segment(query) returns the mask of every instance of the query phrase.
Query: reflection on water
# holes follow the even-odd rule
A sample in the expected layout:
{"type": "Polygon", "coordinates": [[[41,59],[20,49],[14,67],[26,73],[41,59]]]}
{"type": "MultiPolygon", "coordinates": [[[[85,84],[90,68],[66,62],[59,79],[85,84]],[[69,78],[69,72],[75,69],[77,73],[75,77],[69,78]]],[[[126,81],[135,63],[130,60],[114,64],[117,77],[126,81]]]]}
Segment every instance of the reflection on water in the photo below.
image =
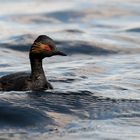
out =
{"type": "Polygon", "coordinates": [[[140,2],[136,0],[108,0],[88,1],[72,0],[68,2],[63,0],[51,1],[37,0],[21,1],[0,1],[0,6],[1,10],[0,17],[0,27],[1,31],[0,44],[0,76],[19,71],[30,71],[28,52],[35,38],[40,34],[46,34],[54,39],[59,49],[69,54],[65,59],[61,57],[54,57],[44,60],[44,68],[48,79],[55,88],[53,91],[35,92],[0,92],[0,138],[3,139],[48,139],[52,140],[79,139],[89,140],[96,139],[118,139],[139,140],[140,122],[140,60],[140,49],[139,44],[140,22],[139,18],[140,10],[139,11],[140,2]]]}

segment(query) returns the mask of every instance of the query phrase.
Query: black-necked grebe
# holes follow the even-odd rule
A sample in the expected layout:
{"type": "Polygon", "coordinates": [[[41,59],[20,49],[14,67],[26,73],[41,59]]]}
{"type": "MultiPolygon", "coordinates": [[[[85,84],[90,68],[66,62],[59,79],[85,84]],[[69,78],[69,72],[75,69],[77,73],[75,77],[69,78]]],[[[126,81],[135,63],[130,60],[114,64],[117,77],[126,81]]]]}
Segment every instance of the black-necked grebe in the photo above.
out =
{"type": "Polygon", "coordinates": [[[34,42],[32,46],[31,47],[29,55],[31,67],[31,71],[30,75],[29,73],[20,72],[7,75],[0,78],[0,90],[6,91],[10,91],[12,90],[17,91],[34,90],[38,90],[53,89],[52,85],[47,81],[42,65],[42,60],[46,57],[50,57],[56,55],[60,55],[65,56],[67,55],[62,52],[58,51],[53,40],[49,37],[45,35],[40,35],[34,42]]]}

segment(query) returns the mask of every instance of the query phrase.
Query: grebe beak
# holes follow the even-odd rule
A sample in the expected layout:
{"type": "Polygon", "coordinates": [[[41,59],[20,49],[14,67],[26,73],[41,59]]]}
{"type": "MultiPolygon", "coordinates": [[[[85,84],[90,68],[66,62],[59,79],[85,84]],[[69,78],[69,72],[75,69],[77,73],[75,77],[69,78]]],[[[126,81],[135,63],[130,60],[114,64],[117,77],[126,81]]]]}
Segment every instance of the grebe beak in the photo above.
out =
{"type": "Polygon", "coordinates": [[[57,51],[53,54],[56,55],[67,56],[66,54],[60,51],[57,51]]]}

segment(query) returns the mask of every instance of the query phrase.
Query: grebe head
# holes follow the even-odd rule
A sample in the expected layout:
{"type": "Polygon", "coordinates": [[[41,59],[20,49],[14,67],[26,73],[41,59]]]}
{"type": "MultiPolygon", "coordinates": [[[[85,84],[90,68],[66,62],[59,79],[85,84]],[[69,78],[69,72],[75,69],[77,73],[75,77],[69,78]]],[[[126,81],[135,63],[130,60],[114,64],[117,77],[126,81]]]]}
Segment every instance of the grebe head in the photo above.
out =
{"type": "Polygon", "coordinates": [[[34,42],[30,50],[30,57],[35,56],[33,57],[38,57],[42,59],[46,57],[50,57],[56,55],[66,56],[66,54],[58,50],[57,49],[55,44],[53,40],[54,39],[52,39],[49,37],[45,35],[40,35],[34,42]]]}

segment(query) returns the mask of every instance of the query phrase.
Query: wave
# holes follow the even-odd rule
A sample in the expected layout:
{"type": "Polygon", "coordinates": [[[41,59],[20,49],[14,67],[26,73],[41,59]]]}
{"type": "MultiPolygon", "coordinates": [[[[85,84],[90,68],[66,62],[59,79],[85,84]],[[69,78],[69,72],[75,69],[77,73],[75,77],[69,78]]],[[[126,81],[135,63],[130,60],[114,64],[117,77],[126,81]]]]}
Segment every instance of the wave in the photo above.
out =
{"type": "Polygon", "coordinates": [[[140,33],[140,27],[135,27],[137,28],[132,28],[124,30],[127,32],[131,32],[140,33]]]}
{"type": "Polygon", "coordinates": [[[46,129],[44,128],[49,125],[55,126],[53,127],[58,126],[62,123],[60,118],[62,114],[65,114],[66,116],[77,117],[80,119],[84,119],[85,118],[89,119],[104,120],[111,118],[116,118],[126,113],[130,112],[130,115],[132,118],[131,111],[133,111],[137,112],[139,107],[139,101],[136,100],[120,99],[103,98],[99,96],[94,96],[93,92],[88,91],[84,90],[86,91],[58,91],[28,92],[24,93],[26,92],[21,93],[17,92],[6,92],[2,94],[0,94],[1,99],[0,100],[0,127],[1,129],[9,127],[23,128],[42,127],[42,129],[46,129]],[[59,117],[55,115],[59,113],[59,117]]]}
{"type": "Polygon", "coordinates": [[[18,128],[18,127],[20,128],[35,127],[41,126],[45,124],[47,125],[51,123],[52,124],[53,124],[53,120],[51,118],[47,117],[45,113],[43,113],[43,111],[36,110],[35,108],[33,109],[29,107],[17,106],[8,102],[6,102],[0,101],[0,128],[5,128],[14,127],[18,128]]]}
{"type": "MultiPolygon", "coordinates": [[[[55,41],[57,46],[61,51],[61,49],[69,55],[78,54],[95,55],[107,55],[117,53],[116,51],[111,50],[103,48],[99,46],[96,46],[95,44],[84,41],[57,41],[57,40],[55,41]]],[[[17,36],[13,38],[12,37],[12,42],[10,43],[4,43],[0,45],[0,47],[10,49],[17,51],[23,52],[27,52],[29,51],[32,44],[28,42],[33,42],[34,38],[33,40],[34,36],[32,35],[23,35],[21,36],[17,36]]],[[[72,32],[76,32],[76,33],[79,31],[71,30],[67,30],[65,31],[72,32]]]]}

